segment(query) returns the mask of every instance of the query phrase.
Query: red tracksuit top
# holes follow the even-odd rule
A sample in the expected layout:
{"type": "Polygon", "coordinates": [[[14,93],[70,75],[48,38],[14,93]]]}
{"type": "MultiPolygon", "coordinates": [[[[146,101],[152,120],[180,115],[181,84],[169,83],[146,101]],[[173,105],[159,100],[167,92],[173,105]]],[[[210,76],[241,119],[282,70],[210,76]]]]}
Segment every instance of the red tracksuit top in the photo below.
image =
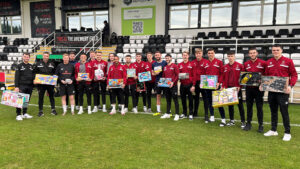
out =
{"type": "Polygon", "coordinates": [[[187,63],[182,62],[178,64],[179,72],[180,73],[188,73],[189,75],[189,79],[181,79],[180,81],[182,85],[189,85],[193,83],[193,66],[192,62],[188,61],[187,63]]]}
{"type": "MultiPolygon", "coordinates": [[[[126,85],[129,85],[136,84],[136,80],[132,77],[128,78],[127,77],[127,81],[126,85]]],[[[127,69],[136,69],[133,63],[132,63],[128,65],[126,64],[124,64],[123,66],[125,69],[127,75],[127,69]]]]}
{"type": "Polygon", "coordinates": [[[265,71],[265,75],[270,76],[289,77],[289,84],[290,86],[294,86],[296,84],[298,77],[294,64],[292,60],[283,56],[282,56],[277,60],[274,58],[269,59],[266,64],[267,64],[266,70],[265,71]]]}
{"type": "MultiPolygon", "coordinates": [[[[99,67],[104,73],[104,77],[107,77],[107,62],[103,60],[100,61],[100,62],[96,60],[95,60],[91,62],[92,66],[94,70],[94,71],[98,69],[99,67]]],[[[106,80],[96,80],[98,81],[94,80],[95,82],[104,81],[106,80]]]]}
{"type": "Polygon", "coordinates": [[[257,58],[254,62],[250,60],[248,60],[248,61],[244,63],[244,67],[245,71],[250,72],[259,72],[263,75],[264,75],[266,66],[266,62],[265,61],[258,58],[257,58]]]}
{"type": "Polygon", "coordinates": [[[203,58],[199,61],[196,59],[192,61],[193,67],[193,85],[196,85],[196,82],[199,81],[200,81],[200,77],[201,75],[205,75],[206,73],[206,69],[208,66],[208,61],[205,59],[203,58]]]}
{"type": "MultiPolygon", "coordinates": [[[[90,79],[94,79],[94,70],[92,66],[91,62],[86,62],[85,65],[86,73],[89,73],[89,77],[90,79]]],[[[80,63],[81,62],[79,62],[75,64],[75,79],[77,79],[79,71],[80,63]]],[[[91,81],[86,81],[86,84],[91,84],[91,81]]],[[[79,82],[80,81],[77,81],[77,85],[79,82]]]]}
{"type": "Polygon", "coordinates": [[[172,63],[171,65],[166,65],[163,70],[163,74],[162,77],[167,78],[171,78],[173,83],[175,84],[173,86],[177,85],[178,80],[179,72],[178,66],[176,64],[172,63]]]}
{"type": "Polygon", "coordinates": [[[146,68],[146,63],[143,61],[139,62],[141,63],[135,62],[133,64],[136,70],[136,74],[138,77],[138,73],[146,72],[145,66],[146,68]]]}
{"type": "Polygon", "coordinates": [[[215,58],[212,61],[208,60],[208,67],[206,69],[206,75],[217,75],[218,77],[218,82],[221,83],[222,81],[222,76],[223,62],[215,58]]]}
{"type": "Polygon", "coordinates": [[[239,81],[240,73],[240,72],[244,70],[244,69],[243,65],[235,61],[233,64],[233,65],[230,66],[229,63],[223,66],[222,83],[222,84],[224,88],[228,88],[228,82],[229,82],[228,78],[235,78],[233,79],[234,83],[234,86],[230,86],[233,87],[240,87],[239,81]],[[230,69],[233,69],[233,75],[231,74],[230,73],[230,69]]]}
{"type": "Polygon", "coordinates": [[[127,82],[127,74],[126,70],[123,65],[122,66],[119,62],[116,66],[115,62],[114,64],[110,66],[109,71],[108,70],[107,84],[109,84],[109,79],[123,79],[123,84],[125,84],[126,86],[127,82]]]}
{"type": "Polygon", "coordinates": [[[152,64],[156,61],[152,61],[151,63],[147,61],[146,63],[145,61],[145,67],[146,71],[150,71],[151,73],[151,81],[147,81],[150,83],[155,83],[155,76],[152,75],[152,64]]]}

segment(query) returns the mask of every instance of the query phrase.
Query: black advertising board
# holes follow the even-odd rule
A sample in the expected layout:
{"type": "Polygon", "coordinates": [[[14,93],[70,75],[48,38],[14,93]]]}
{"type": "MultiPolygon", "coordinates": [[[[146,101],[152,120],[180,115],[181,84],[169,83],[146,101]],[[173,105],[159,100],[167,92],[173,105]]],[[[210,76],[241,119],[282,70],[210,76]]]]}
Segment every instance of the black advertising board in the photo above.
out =
{"type": "Polygon", "coordinates": [[[55,29],[55,14],[54,1],[44,1],[40,2],[31,2],[30,5],[31,31],[32,37],[44,37],[52,33],[55,29]]]}
{"type": "Polygon", "coordinates": [[[20,8],[20,0],[0,0],[0,16],[12,16],[21,15],[20,8]]]}
{"type": "Polygon", "coordinates": [[[62,9],[65,11],[78,11],[83,10],[100,9],[108,9],[109,7],[109,0],[62,0],[62,9]]]}
{"type": "MultiPolygon", "coordinates": [[[[67,33],[63,32],[61,33],[56,33],[55,36],[55,45],[61,47],[82,47],[84,46],[95,36],[97,32],[69,32],[67,33]]],[[[98,39],[99,38],[95,38],[95,43],[98,39]]]]}

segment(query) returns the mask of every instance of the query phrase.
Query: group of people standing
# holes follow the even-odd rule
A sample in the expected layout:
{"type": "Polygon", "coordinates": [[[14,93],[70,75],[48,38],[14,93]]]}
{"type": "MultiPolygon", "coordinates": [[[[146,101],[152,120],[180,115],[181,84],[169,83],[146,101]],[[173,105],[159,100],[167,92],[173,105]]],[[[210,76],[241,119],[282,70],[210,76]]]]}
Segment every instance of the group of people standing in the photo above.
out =
{"type": "MultiPolygon", "coordinates": [[[[296,82],[298,77],[292,60],[282,56],[282,48],[277,44],[272,47],[272,54],[275,56],[267,61],[259,60],[257,51],[254,47],[249,50],[249,60],[243,64],[241,64],[235,61],[235,53],[230,50],[227,54],[228,64],[224,65],[222,61],[215,58],[215,52],[213,48],[207,51],[208,59],[203,59],[203,52],[200,48],[195,50],[196,59],[190,61],[188,50],[182,53],[183,61],[177,65],[172,62],[172,57],[169,53],[162,60],[162,55],[159,51],[155,52],[154,59],[152,53],[147,53],[147,61],[142,61],[142,54],[137,52],[134,64],[130,55],[125,56],[125,64],[121,65],[119,56],[111,53],[108,62],[102,60],[102,52],[90,52],[89,59],[86,54],[81,54],[79,61],[75,61],[75,53],[63,54],[63,62],[56,67],[49,59],[49,53],[45,52],[42,60],[33,65],[28,63],[30,55],[26,53],[23,56],[23,62],[18,65],[15,76],[15,91],[29,94],[31,95],[34,84],[34,74],[57,75],[60,93],[62,99],[63,115],[67,114],[67,96],[71,106],[71,113],[75,115],[75,109],[79,109],[78,114],[84,113],[83,105],[85,93],[87,97],[87,106],[88,115],[100,111],[107,112],[106,101],[107,90],[110,96],[111,109],[109,114],[114,116],[119,110],[123,116],[129,111],[129,97],[132,97],[133,113],[139,113],[138,107],[139,97],[142,96],[143,106],[143,111],[149,113],[153,112],[154,117],[160,115],[162,119],[171,118],[171,104],[173,99],[175,107],[174,121],[186,118],[190,120],[198,116],[200,101],[200,94],[201,92],[204,107],[205,123],[215,122],[214,109],[212,105],[212,96],[213,90],[204,89],[200,88],[200,75],[214,75],[218,76],[217,89],[221,90],[225,88],[236,87],[238,91],[239,102],[238,106],[241,122],[241,128],[246,131],[251,130],[252,126],[253,107],[254,99],[256,103],[258,123],[258,132],[263,132],[263,100],[264,92],[258,87],[246,87],[247,120],[246,120],[242,97],[242,91],[239,83],[239,79],[241,71],[254,72],[259,72],[263,75],[289,77],[289,85],[284,93],[269,92],[268,96],[268,100],[271,112],[272,127],[270,131],[266,132],[264,136],[274,136],[278,135],[277,131],[278,113],[279,107],[282,115],[285,131],[283,140],[288,142],[291,138],[288,105],[289,93],[296,82]],[[138,74],[144,72],[151,71],[151,81],[144,82],[146,89],[141,91],[137,89],[138,79],[138,74]],[[123,85],[119,88],[110,88],[108,84],[109,79],[123,79],[123,85]],[[170,87],[165,88],[158,86],[159,78],[171,78],[170,87]],[[166,98],[166,109],[164,114],[162,114],[161,105],[162,91],[166,98]],[[152,95],[154,89],[156,96],[156,111],[152,111],[152,95]],[[127,77],[127,69],[135,69],[136,76],[132,77],[127,77]],[[180,92],[182,107],[182,112],[180,112],[178,100],[178,87],[180,92]],[[88,73],[88,78],[84,80],[78,77],[78,73],[88,73]],[[179,73],[186,73],[190,77],[183,79],[179,79],[179,73]],[[94,75],[101,72],[103,77],[99,79],[94,75]],[[92,94],[94,107],[92,108],[92,94]],[[100,101],[102,97],[102,105],[100,101]]],[[[37,84],[39,96],[39,111],[38,116],[43,116],[43,102],[45,91],[48,92],[53,116],[58,114],[55,109],[54,92],[54,86],[37,84]]],[[[218,108],[221,118],[220,127],[235,125],[234,114],[234,106],[228,106],[230,120],[226,123],[225,116],[225,112],[223,107],[218,108]]],[[[27,112],[25,107],[21,115],[21,109],[17,109],[17,120],[21,120],[24,118],[33,118],[27,112]]]]}

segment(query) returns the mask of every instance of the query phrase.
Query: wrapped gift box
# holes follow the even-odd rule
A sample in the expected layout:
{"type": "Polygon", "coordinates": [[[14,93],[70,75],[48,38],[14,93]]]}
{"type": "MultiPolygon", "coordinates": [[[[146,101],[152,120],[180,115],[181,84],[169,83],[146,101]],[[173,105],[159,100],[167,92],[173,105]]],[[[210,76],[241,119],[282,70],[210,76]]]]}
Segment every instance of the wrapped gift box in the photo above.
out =
{"type": "Polygon", "coordinates": [[[136,76],[136,70],[134,69],[127,69],[127,78],[132,78],[136,76]]]}
{"type": "Polygon", "coordinates": [[[54,75],[52,76],[50,75],[36,74],[35,79],[36,80],[34,80],[36,84],[52,85],[54,85],[54,87],[57,83],[58,76],[54,75]]]}
{"type": "Polygon", "coordinates": [[[139,82],[142,82],[151,81],[151,72],[149,71],[147,72],[138,73],[138,78],[139,82]]]}
{"type": "Polygon", "coordinates": [[[189,73],[179,73],[179,78],[180,80],[189,79],[189,73]]]}
{"type": "Polygon", "coordinates": [[[220,91],[219,90],[213,91],[213,106],[214,108],[226,106],[230,105],[234,105],[239,103],[238,96],[238,91],[236,87],[232,87],[234,88],[230,88],[224,89],[220,91]]]}
{"type": "Polygon", "coordinates": [[[1,102],[1,104],[18,108],[24,108],[28,107],[29,100],[30,96],[29,94],[21,93],[16,92],[8,90],[4,90],[2,95],[1,102]]]}
{"type": "Polygon", "coordinates": [[[95,75],[94,80],[103,80],[104,78],[104,74],[103,70],[99,69],[98,69],[96,70],[95,71],[95,75]]]}
{"type": "Polygon", "coordinates": [[[158,87],[170,87],[172,82],[172,79],[170,78],[160,78],[159,82],[158,83],[158,87]]]}
{"type": "Polygon", "coordinates": [[[122,88],[123,83],[123,79],[109,79],[109,87],[112,88],[122,88]]]}
{"type": "Polygon", "coordinates": [[[89,73],[78,73],[78,79],[83,80],[88,80],[89,78],[89,73]]]}
{"type": "Polygon", "coordinates": [[[216,89],[217,87],[218,80],[218,76],[214,75],[201,75],[200,80],[201,78],[200,83],[200,88],[207,89],[216,89]]]}
{"type": "Polygon", "coordinates": [[[136,88],[137,92],[141,92],[146,91],[146,87],[144,82],[138,82],[136,88]]]}
{"type": "Polygon", "coordinates": [[[240,75],[239,81],[240,85],[249,86],[259,86],[261,82],[261,73],[259,72],[241,72],[240,75]]]}
{"type": "Polygon", "coordinates": [[[284,77],[270,76],[262,76],[261,83],[261,87],[263,91],[267,91],[274,92],[284,93],[286,88],[287,88],[289,82],[288,77],[284,77]]]}

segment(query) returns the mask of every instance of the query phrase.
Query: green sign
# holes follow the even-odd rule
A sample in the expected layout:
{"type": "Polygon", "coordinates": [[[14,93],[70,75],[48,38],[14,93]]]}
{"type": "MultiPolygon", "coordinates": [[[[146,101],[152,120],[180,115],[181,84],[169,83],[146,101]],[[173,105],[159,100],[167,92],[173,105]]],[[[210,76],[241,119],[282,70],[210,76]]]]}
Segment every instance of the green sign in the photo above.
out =
{"type": "MultiPolygon", "coordinates": [[[[62,59],[63,57],[63,55],[50,55],[49,59],[62,59]]],[[[43,57],[43,55],[37,55],[36,58],[38,59],[42,59],[43,57]]]]}

